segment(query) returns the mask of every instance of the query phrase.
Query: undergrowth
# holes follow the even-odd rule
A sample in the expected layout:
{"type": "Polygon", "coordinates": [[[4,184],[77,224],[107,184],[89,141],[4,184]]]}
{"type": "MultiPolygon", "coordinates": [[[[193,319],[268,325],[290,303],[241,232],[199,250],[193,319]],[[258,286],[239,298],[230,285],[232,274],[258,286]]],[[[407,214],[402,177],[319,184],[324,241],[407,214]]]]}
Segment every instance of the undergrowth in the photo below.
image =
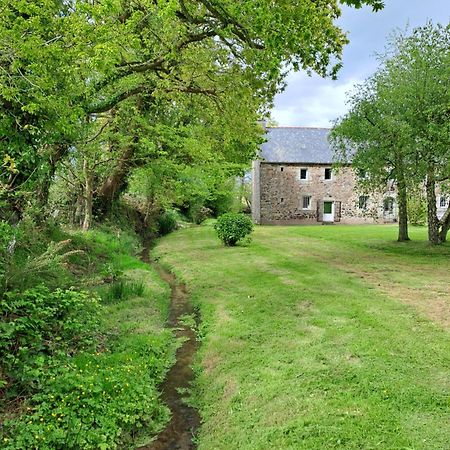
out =
{"type": "Polygon", "coordinates": [[[65,231],[56,227],[22,223],[17,229],[6,225],[0,228],[1,285],[0,296],[0,421],[1,447],[9,450],[28,449],[102,449],[127,448],[147,442],[163,428],[169,419],[169,409],[161,402],[158,387],[174,360],[176,344],[172,333],[163,327],[168,312],[169,292],[153,270],[136,257],[141,250],[138,239],[132,232],[111,228],[96,229],[88,233],[65,231]]]}

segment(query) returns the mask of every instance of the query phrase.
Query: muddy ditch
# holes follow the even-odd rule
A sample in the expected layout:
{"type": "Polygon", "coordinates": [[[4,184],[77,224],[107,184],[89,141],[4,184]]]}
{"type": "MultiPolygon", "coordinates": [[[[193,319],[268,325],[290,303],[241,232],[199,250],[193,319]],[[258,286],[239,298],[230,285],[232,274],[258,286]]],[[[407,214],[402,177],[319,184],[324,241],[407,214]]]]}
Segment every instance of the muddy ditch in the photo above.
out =
{"type": "Polygon", "coordinates": [[[156,440],[145,446],[139,448],[139,450],[193,450],[197,448],[193,439],[200,424],[200,417],[197,410],[187,405],[185,401],[185,392],[189,389],[194,377],[192,366],[194,356],[198,348],[198,343],[195,332],[185,321],[185,317],[194,317],[197,322],[198,318],[190,301],[186,286],[178,281],[175,276],[149,257],[150,246],[146,245],[141,255],[141,259],[154,267],[162,280],[169,284],[171,291],[171,301],[167,326],[175,331],[176,337],[181,339],[182,344],[177,350],[175,363],[169,371],[161,387],[162,399],[170,408],[172,416],[168,425],[158,436],[156,440]]]}

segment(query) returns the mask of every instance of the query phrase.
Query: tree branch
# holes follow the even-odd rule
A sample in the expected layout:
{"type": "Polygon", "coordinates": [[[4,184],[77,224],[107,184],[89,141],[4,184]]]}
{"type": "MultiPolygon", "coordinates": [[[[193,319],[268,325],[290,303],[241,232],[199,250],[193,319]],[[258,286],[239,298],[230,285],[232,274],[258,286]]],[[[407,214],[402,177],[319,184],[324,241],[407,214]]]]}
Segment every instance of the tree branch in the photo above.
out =
{"type": "Polygon", "coordinates": [[[148,92],[149,88],[146,86],[139,86],[132,89],[123,92],[91,106],[87,109],[86,113],[91,114],[105,112],[110,110],[119,103],[126,99],[131,97],[140,93],[148,92]]]}
{"type": "Polygon", "coordinates": [[[110,121],[106,121],[102,126],[98,132],[91,138],[86,141],[85,140],[85,144],[88,144],[92,142],[98,137],[100,136],[100,135],[104,130],[111,122],[110,121]]]}

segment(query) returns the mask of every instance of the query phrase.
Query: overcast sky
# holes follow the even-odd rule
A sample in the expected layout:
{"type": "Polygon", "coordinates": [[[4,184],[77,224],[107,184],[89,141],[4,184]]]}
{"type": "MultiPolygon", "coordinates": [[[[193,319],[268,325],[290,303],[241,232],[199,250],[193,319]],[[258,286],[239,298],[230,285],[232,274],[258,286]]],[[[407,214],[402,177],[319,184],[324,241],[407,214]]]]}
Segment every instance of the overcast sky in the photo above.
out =
{"type": "Polygon", "coordinates": [[[450,19],[450,0],[386,0],[384,10],[374,14],[371,9],[366,7],[358,10],[344,7],[342,16],[338,22],[342,29],[348,32],[350,43],[346,46],[343,56],[343,67],[339,74],[339,80],[323,79],[316,75],[309,77],[304,73],[300,72],[290,74],[287,81],[288,85],[284,92],[276,96],[272,116],[279,125],[298,126],[331,127],[331,121],[344,114],[347,109],[345,102],[347,92],[351,90],[355,83],[360,83],[374,72],[377,67],[376,53],[382,52],[389,36],[396,29],[404,30],[423,25],[430,19],[435,23],[448,24],[450,19]]]}

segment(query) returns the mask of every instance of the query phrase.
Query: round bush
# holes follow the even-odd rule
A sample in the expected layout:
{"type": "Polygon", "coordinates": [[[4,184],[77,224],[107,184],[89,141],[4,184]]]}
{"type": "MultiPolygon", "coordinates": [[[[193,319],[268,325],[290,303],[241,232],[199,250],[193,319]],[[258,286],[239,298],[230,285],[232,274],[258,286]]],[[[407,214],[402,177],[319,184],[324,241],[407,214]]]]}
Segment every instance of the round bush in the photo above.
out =
{"type": "Polygon", "coordinates": [[[251,233],[253,229],[253,225],[252,221],[249,217],[242,214],[232,213],[226,213],[219,217],[214,227],[220,240],[227,246],[234,246],[239,241],[251,233]]]}

